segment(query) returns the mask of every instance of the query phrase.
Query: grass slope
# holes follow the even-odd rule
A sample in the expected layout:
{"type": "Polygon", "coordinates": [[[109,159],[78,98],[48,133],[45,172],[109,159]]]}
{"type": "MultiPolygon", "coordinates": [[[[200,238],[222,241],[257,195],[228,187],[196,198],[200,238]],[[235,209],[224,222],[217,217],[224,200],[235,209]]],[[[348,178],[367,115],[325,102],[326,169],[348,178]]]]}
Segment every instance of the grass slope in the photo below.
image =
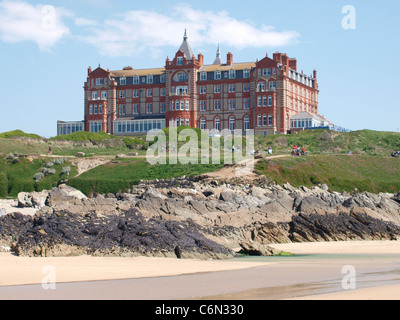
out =
{"type": "Polygon", "coordinates": [[[292,157],[260,161],[256,167],[258,172],[269,177],[279,184],[288,182],[296,187],[303,186],[311,187],[320,184],[327,184],[331,190],[339,192],[345,191],[352,192],[356,188],[360,191],[367,191],[375,193],[384,192],[396,193],[400,191],[400,160],[396,158],[378,156],[358,155],[315,155],[317,156],[299,157],[292,157]]]}
{"type": "Polygon", "coordinates": [[[37,183],[35,182],[34,178],[35,174],[39,172],[45,166],[48,161],[47,159],[39,159],[31,161],[24,158],[19,158],[19,163],[14,164],[7,160],[3,155],[0,159],[0,198],[8,198],[6,197],[16,198],[19,192],[29,192],[47,190],[57,186],[60,180],[66,178],[66,174],[61,174],[63,167],[70,166],[72,170],[71,175],[77,175],[76,169],[71,166],[71,164],[67,162],[62,165],[54,165],[52,168],[56,170],[56,174],[45,177],[44,179],[37,183]]]}
{"type": "Polygon", "coordinates": [[[95,193],[103,194],[104,193],[116,193],[120,191],[124,191],[132,188],[132,186],[138,184],[140,180],[169,179],[184,176],[193,176],[221,169],[224,165],[196,165],[190,164],[186,165],[178,164],[156,165],[150,166],[145,159],[135,159],[133,160],[123,160],[100,166],[84,173],[78,177],[73,178],[69,180],[68,184],[88,195],[95,193]]]}
{"type": "Polygon", "coordinates": [[[346,133],[341,133],[325,130],[306,130],[297,134],[287,135],[256,136],[255,146],[259,149],[266,149],[270,146],[274,149],[275,153],[289,153],[293,145],[305,146],[307,151],[316,154],[346,154],[350,151],[356,153],[374,155],[389,155],[394,151],[400,150],[400,134],[392,132],[380,132],[368,130],[357,131],[346,133]]]}

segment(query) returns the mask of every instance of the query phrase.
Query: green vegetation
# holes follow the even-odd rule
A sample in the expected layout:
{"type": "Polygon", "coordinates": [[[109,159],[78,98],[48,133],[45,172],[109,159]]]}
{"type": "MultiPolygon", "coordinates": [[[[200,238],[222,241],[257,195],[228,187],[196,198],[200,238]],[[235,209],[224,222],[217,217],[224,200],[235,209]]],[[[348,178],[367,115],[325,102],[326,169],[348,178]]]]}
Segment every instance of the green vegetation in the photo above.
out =
{"type": "MultiPolygon", "coordinates": [[[[152,142],[146,142],[144,137],[116,137],[103,132],[96,133],[78,132],[70,135],[44,139],[36,135],[17,130],[0,134],[0,168],[0,197],[14,197],[21,191],[38,191],[54,187],[65,177],[65,173],[61,173],[64,167],[68,166],[72,167],[69,184],[88,194],[95,192],[102,193],[123,191],[130,188],[140,180],[167,179],[184,175],[190,176],[217,170],[223,165],[162,165],[151,166],[142,159],[127,159],[98,167],[76,177],[76,169],[69,164],[56,165],[43,171],[48,160],[44,157],[31,161],[15,154],[26,154],[46,155],[50,145],[55,156],[65,157],[75,157],[78,152],[83,152],[87,157],[106,156],[114,158],[117,154],[127,154],[134,150],[140,155],[144,155],[152,142]],[[33,139],[15,139],[15,137],[31,138],[33,139]]],[[[259,173],[267,176],[279,184],[288,182],[297,187],[302,185],[310,187],[323,183],[327,184],[331,189],[340,192],[344,190],[351,192],[356,188],[361,191],[380,192],[400,192],[400,161],[390,156],[393,151],[400,150],[400,134],[391,132],[379,132],[367,130],[345,133],[340,133],[327,130],[309,130],[290,135],[256,136],[255,149],[265,150],[271,145],[275,155],[290,155],[293,145],[305,146],[308,157],[289,157],[260,161],[256,168],[259,173]],[[346,155],[352,150],[352,156],[346,155]]],[[[164,132],[169,142],[170,129],[165,127],[164,132]]],[[[182,126],[177,128],[178,134],[189,127],[182,126]]],[[[187,142],[181,140],[176,147],[179,148],[187,142]]],[[[202,135],[200,129],[195,129],[198,136],[202,135]]],[[[213,155],[215,150],[210,148],[210,154],[213,155]]],[[[223,146],[223,138],[221,138],[221,149],[223,146]]]]}
{"type": "Polygon", "coordinates": [[[17,137],[31,138],[34,139],[41,139],[43,138],[38,135],[34,134],[29,134],[24,132],[20,130],[16,130],[8,132],[0,133],[0,137],[1,139],[5,139],[17,137]]]}
{"type": "Polygon", "coordinates": [[[117,137],[108,134],[102,131],[96,133],[83,131],[79,131],[71,134],[58,136],[50,138],[52,140],[73,141],[84,141],[88,140],[92,142],[96,142],[105,140],[106,139],[116,139],[117,137]]]}
{"type": "Polygon", "coordinates": [[[151,166],[143,159],[127,160],[115,161],[109,164],[103,165],[84,173],[78,177],[73,178],[69,180],[68,184],[88,195],[95,192],[100,194],[107,193],[116,193],[119,191],[124,191],[132,188],[132,186],[138,184],[140,180],[169,179],[184,176],[193,176],[221,169],[224,165],[196,165],[190,164],[186,165],[178,164],[156,165],[151,166]]]}
{"type": "Polygon", "coordinates": [[[71,169],[71,175],[76,175],[77,173],[75,168],[68,162],[57,164],[53,163],[51,169],[45,167],[49,160],[45,159],[40,159],[31,161],[25,158],[19,157],[18,162],[10,161],[11,157],[0,156],[0,198],[5,198],[9,197],[16,198],[19,192],[29,192],[47,190],[57,186],[61,180],[66,178],[66,172],[65,168],[68,167],[71,169]],[[33,177],[43,170],[47,171],[48,175],[36,182],[33,177]]]}
{"type": "Polygon", "coordinates": [[[307,151],[313,154],[347,154],[350,150],[353,153],[388,156],[395,150],[400,150],[400,134],[392,132],[380,132],[368,130],[357,131],[346,133],[342,133],[326,130],[308,130],[302,131],[297,134],[285,135],[257,136],[255,143],[256,148],[266,150],[270,145],[273,149],[275,154],[288,154],[295,143],[297,146],[305,146],[307,151]]]}
{"type": "Polygon", "coordinates": [[[320,184],[327,184],[330,190],[340,192],[344,191],[352,192],[356,188],[360,191],[367,191],[375,193],[384,192],[397,193],[400,189],[400,161],[396,158],[378,156],[358,155],[319,155],[303,157],[291,157],[260,161],[256,167],[258,172],[267,176],[279,184],[283,184],[288,182],[295,187],[303,186],[310,187],[320,184]]]}

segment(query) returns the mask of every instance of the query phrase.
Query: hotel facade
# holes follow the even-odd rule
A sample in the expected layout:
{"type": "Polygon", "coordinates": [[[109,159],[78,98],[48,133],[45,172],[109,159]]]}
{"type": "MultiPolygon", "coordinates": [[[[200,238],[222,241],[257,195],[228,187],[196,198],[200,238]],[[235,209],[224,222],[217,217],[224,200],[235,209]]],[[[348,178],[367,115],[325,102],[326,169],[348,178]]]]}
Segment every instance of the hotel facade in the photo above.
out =
{"type": "Polygon", "coordinates": [[[297,60],[283,53],[274,53],[272,57],[267,56],[254,62],[235,63],[233,54],[229,52],[224,63],[218,47],[214,64],[204,64],[204,57],[201,53],[196,56],[190,45],[185,31],[183,42],[173,59],[166,58],[165,67],[146,69],[135,69],[127,66],[121,70],[110,71],[99,67],[93,71],[90,66],[84,88],[84,122],[59,122],[58,129],[60,135],[79,130],[95,132],[102,131],[115,135],[142,135],[153,129],[184,125],[196,128],[220,131],[227,129],[232,130],[239,129],[245,132],[254,128],[255,134],[286,134],[291,128],[291,117],[302,112],[306,112],[313,115],[319,115],[317,73],[315,69],[310,76],[298,71],[297,60]]]}

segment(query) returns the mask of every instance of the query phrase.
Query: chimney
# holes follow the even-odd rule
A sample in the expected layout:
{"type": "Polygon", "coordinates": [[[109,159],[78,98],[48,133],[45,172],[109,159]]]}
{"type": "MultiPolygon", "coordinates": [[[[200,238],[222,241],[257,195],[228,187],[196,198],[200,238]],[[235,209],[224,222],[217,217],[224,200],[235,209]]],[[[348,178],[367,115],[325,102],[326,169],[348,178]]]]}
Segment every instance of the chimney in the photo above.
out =
{"type": "Polygon", "coordinates": [[[282,58],[282,54],[278,52],[275,52],[273,55],[273,60],[277,62],[282,63],[282,59],[280,58],[282,58]]]}
{"type": "Polygon", "coordinates": [[[315,69],[313,72],[313,78],[316,79],[317,79],[317,72],[315,69]]]}
{"type": "Polygon", "coordinates": [[[233,63],[233,55],[230,51],[227,55],[227,65],[232,65],[233,63]]]}
{"type": "Polygon", "coordinates": [[[88,71],[88,75],[90,75],[92,71],[91,65],[90,67],[89,65],[88,71]]]}
{"type": "Polygon", "coordinates": [[[290,58],[289,61],[289,68],[293,69],[293,70],[297,71],[297,59],[293,58],[290,58]]]}
{"type": "Polygon", "coordinates": [[[200,54],[199,52],[198,56],[198,60],[201,67],[204,63],[204,57],[201,52],[200,54]]]}

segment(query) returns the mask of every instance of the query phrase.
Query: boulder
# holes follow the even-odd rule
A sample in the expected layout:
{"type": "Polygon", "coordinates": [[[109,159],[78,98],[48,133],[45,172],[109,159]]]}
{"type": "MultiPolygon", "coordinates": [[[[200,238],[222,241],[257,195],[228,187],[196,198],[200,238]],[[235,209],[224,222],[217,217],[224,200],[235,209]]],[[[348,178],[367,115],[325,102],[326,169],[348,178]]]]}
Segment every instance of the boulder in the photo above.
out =
{"type": "Polygon", "coordinates": [[[255,242],[251,242],[247,241],[249,242],[241,242],[240,245],[241,249],[238,253],[254,256],[274,256],[278,255],[282,252],[269,246],[255,242]]]}
{"type": "Polygon", "coordinates": [[[83,200],[88,198],[80,191],[72,187],[63,184],[58,187],[52,189],[49,193],[46,203],[47,206],[54,207],[60,204],[60,205],[71,204],[75,204],[77,200],[83,200]]]}

